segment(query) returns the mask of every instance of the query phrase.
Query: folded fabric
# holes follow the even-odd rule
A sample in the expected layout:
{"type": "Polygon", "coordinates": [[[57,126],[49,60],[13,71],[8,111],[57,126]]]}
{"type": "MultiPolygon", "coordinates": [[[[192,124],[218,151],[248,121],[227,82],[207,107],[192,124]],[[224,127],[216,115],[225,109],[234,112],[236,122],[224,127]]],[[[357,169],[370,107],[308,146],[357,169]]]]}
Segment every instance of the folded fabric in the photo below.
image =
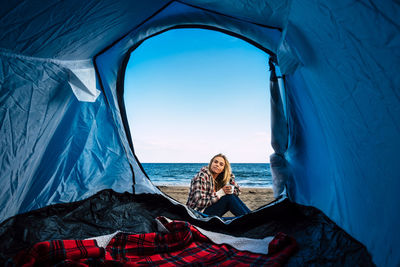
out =
{"type": "Polygon", "coordinates": [[[133,234],[118,232],[111,240],[105,248],[98,246],[96,239],[88,240],[56,240],[37,243],[31,249],[21,252],[14,258],[13,263],[17,266],[48,266],[56,264],[60,266],[72,265],[83,266],[90,266],[94,265],[109,266],[121,263],[123,266],[136,265],[161,266],[199,265],[242,266],[282,266],[297,249],[296,240],[282,233],[278,233],[265,250],[269,250],[268,255],[254,253],[238,250],[229,245],[215,243],[188,222],[182,221],[169,221],[163,218],[158,218],[165,228],[163,232],[157,232],[141,234],[133,234]]]}
{"type": "MultiPolygon", "coordinates": [[[[191,225],[198,230],[204,235],[212,242],[216,244],[224,244],[229,245],[234,248],[241,251],[246,251],[258,254],[263,254],[267,255],[270,242],[272,241],[274,237],[270,236],[260,239],[242,237],[238,237],[234,236],[206,230],[194,225],[191,225]]],[[[173,221],[165,217],[161,216],[155,219],[158,227],[158,231],[163,232],[169,232],[164,225],[173,221]]]]}

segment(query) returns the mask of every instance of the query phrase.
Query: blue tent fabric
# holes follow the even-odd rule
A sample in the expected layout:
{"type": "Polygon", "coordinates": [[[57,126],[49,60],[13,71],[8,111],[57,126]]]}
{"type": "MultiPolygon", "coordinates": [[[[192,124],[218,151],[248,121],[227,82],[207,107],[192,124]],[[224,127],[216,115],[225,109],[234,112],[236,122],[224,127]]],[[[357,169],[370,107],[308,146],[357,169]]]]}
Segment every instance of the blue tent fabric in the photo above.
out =
{"type": "Polygon", "coordinates": [[[202,27],[221,31],[244,39],[274,55],[285,79],[286,113],[288,128],[288,148],[284,155],[293,176],[286,185],[289,196],[297,203],[316,207],[356,239],[366,246],[378,266],[400,266],[400,232],[397,226],[400,221],[399,207],[400,169],[397,156],[400,146],[400,76],[396,74],[400,64],[400,4],[394,0],[377,2],[344,0],[331,2],[315,1],[256,1],[234,0],[212,1],[208,0],[176,1],[155,0],[149,1],[48,1],[25,0],[21,1],[2,1],[0,15],[0,221],[21,213],[57,203],[66,203],[84,199],[103,189],[112,189],[118,192],[159,193],[142,170],[128,139],[120,97],[125,62],[133,48],[151,36],[175,27],[202,27]]]}
{"type": "Polygon", "coordinates": [[[271,57],[269,58],[270,78],[270,104],[271,116],[271,145],[274,151],[274,152],[270,157],[270,165],[272,177],[274,197],[277,198],[284,192],[285,186],[291,178],[291,171],[285,157],[288,146],[288,126],[286,114],[284,113],[286,102],[284,88],[280,82],[276,73],[277,72],[273,62],[275,58],[271,57]]]}
{"type": "Polygon", "coordinates": [[[94,102],[80,102],[74,95],[68,82],[68,73],[66,67],[50,61],[37,60],[31,59],[27,61],[20,57],[13,58],[2,58],[2,100],[1,105],[2,131],[2,141],[1,206],[0,215],[4,219],[14,214],[39,208],[53,203],[68,202],[87,197],[95,193],[101,188],[105,189],[112,187],[119,191],[129,191],[132,187],[132,174],[125,171],[130,166],[125,158],[120,156],[124,154],[114,127],[103,127],[112,121],[109,111],[102,95],[94,102]]]}

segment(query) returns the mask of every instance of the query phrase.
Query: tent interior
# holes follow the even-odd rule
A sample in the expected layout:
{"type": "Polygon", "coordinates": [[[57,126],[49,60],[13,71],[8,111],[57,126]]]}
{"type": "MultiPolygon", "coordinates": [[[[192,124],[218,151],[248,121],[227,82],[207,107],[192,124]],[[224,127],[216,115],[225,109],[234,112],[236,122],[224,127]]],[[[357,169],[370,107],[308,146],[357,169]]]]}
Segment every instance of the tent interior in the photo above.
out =
{"type": "Polygon", "coordinates": [[[397,157],[400,146],[400,76],[396,74],[400,64],[399,3],[394,1],[373,2],[344,0],[327,3],[320,1],[179,0],[125,1],[25,1],[3,1],[0,13],[0,107],[1,157],[0,180],[0,264],[36,242],[52,239],[86,238],[111,233],[117,230],[140,233],[155,231],[152,219],[158,216],[187,221],[205,229],[237,236],[257,238],[273,235],[282,230],[296,239],[299,249],[286,263],[290,266],[374,266],[396,266],[400,265],[399,197],[398,191],[400,167],[397,157]],[[135,155],[124,105],[124,73],[131,52],[147,39],[169,30],[179,28],[200,28],[220,31],[245,40],[269,54],[271,67],[278,66],[284,78],[284,90],[271,81],[272,145],[275,151],[271,158],[275,194],[278,200],[244,216],[225,221],[217,217],[205,218],[166,196],[152,184],[135,155]]]}

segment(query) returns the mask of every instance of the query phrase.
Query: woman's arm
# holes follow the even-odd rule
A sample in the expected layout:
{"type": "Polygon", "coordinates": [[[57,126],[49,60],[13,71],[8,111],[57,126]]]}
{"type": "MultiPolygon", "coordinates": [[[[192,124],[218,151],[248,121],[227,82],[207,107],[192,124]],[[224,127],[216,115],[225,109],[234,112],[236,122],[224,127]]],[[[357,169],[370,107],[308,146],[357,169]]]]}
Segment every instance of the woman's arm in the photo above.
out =
{"type": "Polygon", "coordinates": [[[238,195],[240,194],[240,188],[238,184],[236,183],[234,174],[233,173],[231,174],[230,183],[232,185],[234,185],[234,190],[233,194],[238,195]]]}

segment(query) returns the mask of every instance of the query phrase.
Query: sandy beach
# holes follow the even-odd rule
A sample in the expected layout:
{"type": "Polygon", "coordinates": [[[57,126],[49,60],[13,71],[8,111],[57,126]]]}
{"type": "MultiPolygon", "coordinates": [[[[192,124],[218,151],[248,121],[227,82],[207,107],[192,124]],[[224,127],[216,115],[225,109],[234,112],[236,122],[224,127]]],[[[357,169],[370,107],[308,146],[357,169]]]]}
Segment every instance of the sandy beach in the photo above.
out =
{"type": "MultiPolygon", "coordinates": [[[[271,202],[274,200],[272,188],[245,188],[241,187],[241,191],[240,198],[252,211],[271,202]]],[[[189,187],[179,186],[157,186],[163,192],[181,203],[186,204],[187,199],[189,192],[189,187]]],[[[224,216],[233,216],[228,213],[224,216]]]]}

